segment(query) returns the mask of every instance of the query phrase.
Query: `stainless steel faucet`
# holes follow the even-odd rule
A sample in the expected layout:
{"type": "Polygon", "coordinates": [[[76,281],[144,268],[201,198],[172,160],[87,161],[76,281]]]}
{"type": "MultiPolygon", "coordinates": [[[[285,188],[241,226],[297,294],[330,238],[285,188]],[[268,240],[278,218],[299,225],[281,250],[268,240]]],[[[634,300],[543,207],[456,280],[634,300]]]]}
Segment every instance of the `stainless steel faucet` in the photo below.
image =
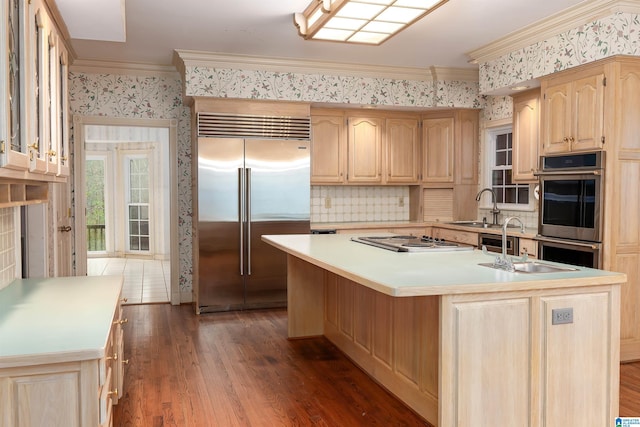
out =
{"type": "Polygon", "coordinates": [[[492,208],[491,212],[493,215],[493,225],[499,225],[498,216],[500,214],[500,210],[497,208],[497,204],[496,199],[497,199],[495,191],[491,188],[484,188],[478,192],[478,193],[475,200],[479,202],[483,193],[487,191],[491,193],[492,197],[493,208],[492,208]]]}
{"type": "Polygon", "coordinates": [[[502,227],[502,255],[495,258],[494,265],[496,267],[510,272],[514,272],[514,268],[512,260],[507,256],[507,231],[508,225],[511,220],[515,220],[520,223],[521,230],[520,228],[521,233],[525,233],[525,227],[523,223],[520,218],[516,217],[510,217],[506,218],[502,227]]]}

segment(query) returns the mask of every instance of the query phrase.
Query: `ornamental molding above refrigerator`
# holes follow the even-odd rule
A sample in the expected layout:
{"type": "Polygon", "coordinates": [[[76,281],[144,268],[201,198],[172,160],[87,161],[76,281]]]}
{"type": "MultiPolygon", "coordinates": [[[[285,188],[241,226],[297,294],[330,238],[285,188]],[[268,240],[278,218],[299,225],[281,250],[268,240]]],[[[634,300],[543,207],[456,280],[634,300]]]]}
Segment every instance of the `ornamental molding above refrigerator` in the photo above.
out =
{"type": "Polygon", "coordinates": [[[225,115],[198,113],[198,123],[196,193],[194,197],[194,210],[198,215],[194,252],[194,283],[197,313],[287,306],[286,254],[263,242],[261,236],[267,234],[306,234],[310,232],[310,119],[303,118],[225,115]]]}

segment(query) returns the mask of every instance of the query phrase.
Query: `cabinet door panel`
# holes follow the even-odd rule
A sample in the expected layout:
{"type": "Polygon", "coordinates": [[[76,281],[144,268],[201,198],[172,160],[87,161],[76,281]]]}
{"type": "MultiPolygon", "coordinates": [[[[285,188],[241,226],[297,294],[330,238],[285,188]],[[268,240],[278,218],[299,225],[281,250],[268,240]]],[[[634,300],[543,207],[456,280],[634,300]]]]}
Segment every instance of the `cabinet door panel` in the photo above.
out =
{"type": "Polygon", "coordinates": [[[378,183],[382,181],[382,149],[383,119],[375,118],[350,118],[348,128],[348,181],[352,182],[373,183],[378,183]]]}
{"type": "Polygon", "coordinates": [[[311,120],[312,139],[311,150],[311,183],[344,183],[344,170],[346,154],[346,148],[344,138],[344,119],[340,116],[314,116],[311,120]]]}
{"type": "Polygon", "coordinates": [[[423,182],[453,182],[454,148],[454,118],[440,118],[438,119],[424,119],[423,124],[423,182]]]}
{"type": "Polygon", "coordinates": [[[542,331],[544,344],[542,357],[544,374],[542,396],[545,410],[544,425],[549,426],[578,425],[583,426],[606,426],[617,414],[609,414],[610,391],[610,363],[609,358],[611,317],[609,296],[605,293],[599,293],[575,296],[541,298],[542,331]],[[552,309],[573,308],[573,323],[552,325],[552,309]],[[566,404],[566,398],[571,398],[571,405],[566,404]]]}
{"type": "Polygon", "coordinates": [[[387,135],[386,141],[387,147],[387,182],[410,183],[417,183],[418,179],[418,151],[419,146],[418,125],[418,121],[410,119],[388,119],[386,123],[387,135]]]}
{"type": "Polygon", "coordinates": [[[478,135],[479,131],[478,120],[478,112],[473,110],[462,110],[457,112],[457,118],[458,122],[455,137],[455,146],[454,151],[455,163],[454,170],[455,176],[454,180],[456,184],[475,185],[478,183],[478,135]]]}
{"type": "Polygon", "coordinates": [[[604,117],[604,74],[600,74],[575,81],[573,85],[573,127],[571,135],[571,150],[579,150],[597,149],[602,146],[602,142],[604,117]]]}
{"type": "Polygon", "coordinates": [[[521,96],[514,96],[513,131],[513,145],[512,149],[513,159],[512,163],[513,169],[513,180],[517,182],[536,182],[538,178],[533,175],[537,168],[538,156],[539,134],[539,91],[535,91],[521,96]]]}
{"type": "Polygon", "coordinates": [[[530,306],[527,298],[463,303],[455,304],[455,312],[454,316],[458,332],[456,339],[456,354],[453,361],[457,375],[456,417],[458,426],[518,426],[528,425],[531,397],[530,393],[532,380],[530,374],[531,358],[530,335],[522,332],[530,330],[530,306]],[[500,372],[498,376],[489,373],[500,372]]]}
{"type": "Polygon", "coordinates": [[[550,87],[545,91],[544,98],[545,107],[544,111],[544,132],[543,153],[565,152],[570,150],[570,146],[568,138],[571,132],[571,115],[570,88],[570,83],[550,87]]]}

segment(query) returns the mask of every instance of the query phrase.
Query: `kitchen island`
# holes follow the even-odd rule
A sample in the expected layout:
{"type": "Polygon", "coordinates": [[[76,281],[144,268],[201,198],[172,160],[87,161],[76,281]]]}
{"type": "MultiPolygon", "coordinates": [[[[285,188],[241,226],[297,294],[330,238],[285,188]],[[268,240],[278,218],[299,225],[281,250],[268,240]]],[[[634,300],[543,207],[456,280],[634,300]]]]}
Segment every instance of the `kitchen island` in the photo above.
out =
{"type": "Polygon", "coordinates": [[[265,241],[286,252],[288,263],[288,331],[290,339],[324,335],[372,377],[432,424],[445,427],[517,425],[522,426],[548,426],[575,425],[599,427],[610,424],[618,412],[620,287],[626,280],[626,275],[579,267],[575,270],[541,274],[511,273],[480,265],[493,259],[479,251],[398,253],[352,242],[349,235],[282,235],[262,237],[265,241]]]}

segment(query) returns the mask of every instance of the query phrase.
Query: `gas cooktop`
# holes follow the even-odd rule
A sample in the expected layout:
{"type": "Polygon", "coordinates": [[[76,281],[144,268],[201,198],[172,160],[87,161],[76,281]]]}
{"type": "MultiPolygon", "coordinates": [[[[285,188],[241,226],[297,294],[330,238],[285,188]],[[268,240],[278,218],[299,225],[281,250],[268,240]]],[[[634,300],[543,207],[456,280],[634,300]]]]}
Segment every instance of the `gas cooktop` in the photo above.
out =
{"type": "Polygon", "coordinates": [[[351,237],[352,241],[377,247],[383,249],[398,252],[420,252],[443,251],[467,251],[475,249],[471,246],[467,246],[427,236],[417,237],[415,236],[395,235],[389,236],[373,236],[351,237]]]}

